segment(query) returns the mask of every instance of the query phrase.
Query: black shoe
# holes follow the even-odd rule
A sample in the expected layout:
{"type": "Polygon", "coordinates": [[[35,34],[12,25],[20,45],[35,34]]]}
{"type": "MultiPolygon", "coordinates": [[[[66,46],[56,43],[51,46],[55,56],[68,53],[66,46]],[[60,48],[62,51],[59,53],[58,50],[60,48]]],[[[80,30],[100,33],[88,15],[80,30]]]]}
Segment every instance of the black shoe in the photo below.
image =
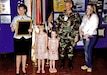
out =
{"type": "Polygon", "coordinates": [[[27,73],[23,73],[23,75],[27,75],[27,73]]]}
{"type": "Polygon", "coordinates": [[[69,69],[73,69],[73,67],[71,66],[69,66],[69,69]]]}
{"type": "Polygon", "coordinates": [[[62,63],[60,67],[61,68],[63,69],[64,68],[64,64],[62,63]]]}
{"type": "Polygon", "coordinates": [[[62,68],[63,69],[65,65],[65,59],[63,58],[62,57],[61,62],[60,68],[62,68]]]}
{"type": "Polygon", "coordinates": [[[69,69],[73,69],[72,60],[69,60],[69,65],[68,63],[69,69]]]}

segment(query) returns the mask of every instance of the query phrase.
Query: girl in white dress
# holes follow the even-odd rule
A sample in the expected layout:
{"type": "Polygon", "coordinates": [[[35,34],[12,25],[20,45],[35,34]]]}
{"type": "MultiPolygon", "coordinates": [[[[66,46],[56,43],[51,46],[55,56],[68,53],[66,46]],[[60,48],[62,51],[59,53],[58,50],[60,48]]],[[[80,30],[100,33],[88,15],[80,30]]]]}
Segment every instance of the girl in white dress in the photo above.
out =
{"type": "Polygon", "coordinates": [[[35,48],[36,54],[36,58],[38,61],[38,68],[37,73],[40,73],[41,67],[41,60],[42,62],[42,73],[45,73],[44,66],[45,60],[47,57],[46,58],[47,54],[46,56],[47,48],[47,40],[48,36],[47,35],[44,31],[44,27],[45,26],[41,25],[39,27],[39,32],[40,33],[36,34],[35,41],[35,48]]]}
{"type": "Polygon", "coordinates": [[[57,35],[55,31],[52,31],[51,33],[51,37],[48,42],[49,54],[50,65],[49,72],[52,73],[56,73],[57,71],[57,69],[55,67],[55,60],[58,60],[58,51],[59,41],[57,37],[55,36],[57,35]]]}

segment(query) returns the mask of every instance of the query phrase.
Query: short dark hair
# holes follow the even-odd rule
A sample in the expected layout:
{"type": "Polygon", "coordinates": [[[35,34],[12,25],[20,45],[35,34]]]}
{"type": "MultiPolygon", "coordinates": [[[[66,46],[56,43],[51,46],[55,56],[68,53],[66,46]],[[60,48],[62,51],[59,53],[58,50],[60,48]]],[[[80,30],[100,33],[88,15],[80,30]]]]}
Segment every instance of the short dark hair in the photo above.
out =
{"type": "Polygon", "coordinates": [[[26,10],[25,15],[27,12],[27,6],[25,4],[21,4],[18,6],[18,10],[21,6],[22,7],[26,10]]]}

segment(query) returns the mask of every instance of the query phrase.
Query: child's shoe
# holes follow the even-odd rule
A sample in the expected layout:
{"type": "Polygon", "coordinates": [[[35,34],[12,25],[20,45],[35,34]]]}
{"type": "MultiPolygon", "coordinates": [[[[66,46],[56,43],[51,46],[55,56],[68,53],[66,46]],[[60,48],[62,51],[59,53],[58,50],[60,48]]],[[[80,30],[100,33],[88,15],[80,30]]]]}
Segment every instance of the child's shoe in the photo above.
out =
{"type": "Polygon", "coordinates": [[[53,69],[50,69],[49,67],[49,72],[52,73],[53,73],[53,69]]]}
{"type": "Polygon", "coordinates": [[[56,67],[54,70],[53,68],[53,72],[56,73],[57,71],[56,67]]]}
{"type": "Polygon", "coordinates": [[[37,73],[40,73],[40,70],[37,70],[37,73]]]}
{"type": "Polygon", "coordinates": [[[45,70],[42,70],[42,73],[45,73],[45,70]]]}

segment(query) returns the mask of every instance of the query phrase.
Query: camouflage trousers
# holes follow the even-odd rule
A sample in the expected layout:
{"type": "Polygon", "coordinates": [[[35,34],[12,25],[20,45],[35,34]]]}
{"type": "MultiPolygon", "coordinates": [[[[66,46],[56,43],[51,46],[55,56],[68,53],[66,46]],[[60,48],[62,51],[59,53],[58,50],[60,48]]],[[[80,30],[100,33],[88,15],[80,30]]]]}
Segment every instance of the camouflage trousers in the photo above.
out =
{"type": "Polygon", "coordinates": [[[59,52],[60,50],[59,54],[60,52],[60,58],[63,59],[64,59],[67,55],[68,59],[72,60],[73,54],[73,50],[76,44],[74,41],[74,38],[73,40],[61,39],[59,45],[60,43],[59,52]]]}

